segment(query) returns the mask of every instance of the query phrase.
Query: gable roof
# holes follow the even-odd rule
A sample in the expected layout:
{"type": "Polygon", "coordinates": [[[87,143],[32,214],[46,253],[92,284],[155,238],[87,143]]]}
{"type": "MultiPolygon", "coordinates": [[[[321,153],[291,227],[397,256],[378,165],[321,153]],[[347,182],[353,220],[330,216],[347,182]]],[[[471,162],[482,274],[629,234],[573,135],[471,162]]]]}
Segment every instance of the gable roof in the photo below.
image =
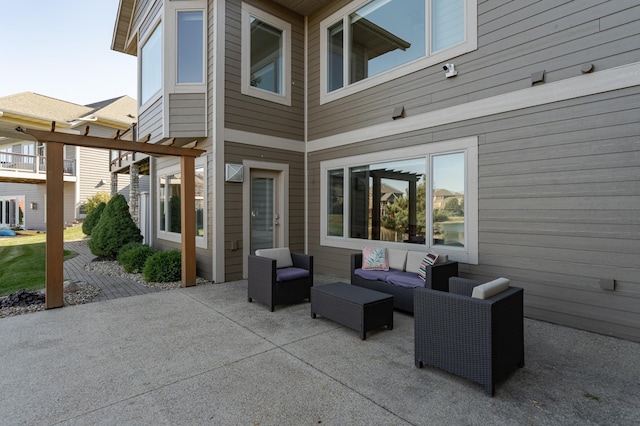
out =
{"type": "Polygon", "coordinates": [[[45,124],[49,124],[53,121],[67,127],[72,127],[86,121],[100,122],[105,125],[125,129],[136,121],[136,101],[128,95],[87,105],[81,105],[57,99],[31,92],[23,92],[17,94],[0,97],[0,111],[5,119],[12,119],[16,121],[25,121],[45,124]]]}
{"type": "Polygon", "coordinates": [[[0,111],[18,116],[43,120],[61,122],[69,122],[91,112],[90,107],[80,105],[37,94],[32,92],[23,92],[17,94],[6,96],[0,98],[0,111]]]}

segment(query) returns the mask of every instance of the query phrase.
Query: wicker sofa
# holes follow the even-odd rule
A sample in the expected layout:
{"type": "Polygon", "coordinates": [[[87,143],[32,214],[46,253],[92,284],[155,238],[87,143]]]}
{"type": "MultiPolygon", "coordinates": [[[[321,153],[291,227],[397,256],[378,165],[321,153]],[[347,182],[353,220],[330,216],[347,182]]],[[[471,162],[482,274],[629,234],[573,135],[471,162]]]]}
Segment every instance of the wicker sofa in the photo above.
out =
{"type": "Polygon", "coordinates": [[[371,271],[362,269],[363,256],[361,252],[352,254],[350,270],[351,274],[351,284],[393,295],[395,309],[411,313],[414,311],[413,292],[415,288],[425,287],[447,292],[449,277],[458,276],[458,262],[452,261],[441,262],[426,268],[426,279],[422,280],[418,275],[418,268],[426,253],[415,251],[388,249],[389,261],[389,271],[371,271]]]}
{"type": "Polygon", "coordinates": [[[486,393],[493,397],[496,383],[504,379],[515,369],[524,365],[523,289],[518,287],[510,287],[505,278],[486,283],[455,277],[450,278],[450,291],[446,293],[423,288],[415,290],[414,299],[415,364],[419,369],[424,365],[436,367],[483,385],[486,393]],[[499,289],[492,285],[501,280],[506,281],[506,289],[499,289]]]}

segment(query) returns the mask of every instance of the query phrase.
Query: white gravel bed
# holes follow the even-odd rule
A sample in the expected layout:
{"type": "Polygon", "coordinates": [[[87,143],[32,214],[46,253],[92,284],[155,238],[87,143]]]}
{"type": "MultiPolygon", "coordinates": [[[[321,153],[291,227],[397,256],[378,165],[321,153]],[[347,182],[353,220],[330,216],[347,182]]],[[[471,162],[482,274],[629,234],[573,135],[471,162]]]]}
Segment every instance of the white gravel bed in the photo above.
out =
{"type": "MultiPolygon", "coordinates": [[[[100,293],[100,289],[89,283],[77,281],[79,282],[73,282],[76,288],[76,292],[63,292],[64,306],[76,305],[90,302],[94,298],[100,293]]],[[[0,308],[0,318],[2,318],[45,310],[45,304],[43,303],[25,306],[19,306],[0,308]]],[[[44,294],[44,290],[39,292],[44,294]]],[[[69,284],[65,281],[65,285],[69,284]]]]}

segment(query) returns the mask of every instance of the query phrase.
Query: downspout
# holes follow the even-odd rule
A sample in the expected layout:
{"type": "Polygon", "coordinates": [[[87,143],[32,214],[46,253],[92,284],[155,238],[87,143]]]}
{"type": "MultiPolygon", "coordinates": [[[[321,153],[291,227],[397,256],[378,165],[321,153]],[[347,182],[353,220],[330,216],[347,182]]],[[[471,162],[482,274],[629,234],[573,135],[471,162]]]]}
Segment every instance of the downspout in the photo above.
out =
{"type": "MultiPolygon", "coordinates": [[[[213,74],[214,78],[213,85],[212,117],[213,133],[211,134],[213,155],[213,194],[217,197],[224,197],[225,192],[224,167],[225,143],[224,131],[225,125],[224,115],[225,105],[225,64],[226,0],[215,0],[213,4],[214,22],[214,38],[212,60],[213,74]]],[[[213,278],[214,282],[220,283],[225,281],[225,243],[226,239],[224,221],[225,208],[223,203],[216,203],[212,199],[213,205],[213,269],[214,273],[213,278]]]]}
{"type": "Polygon", "coordinates": [[[79,219],[79,213],[81,193],[81,181],[80,177],[81,171],[81,161],[80,157],[81,153],[79,146],[76,146],[75,149],[75,186],[74,184],[75,192],[74,196],[75,200],[74,205],[75,205],[74,212],[74,219],[79,219]]]}
{"type": "Polygon", "coordinates": [[[308,187],[309,180],[308,171],[308,16],[304,16],[304,23],[305,28],[304,37],[304,141],[305,145],[304,154],[304,246],[304,252],[308,254],[309,252],[309,227],[308,196],[309,192],[308,187]]]}

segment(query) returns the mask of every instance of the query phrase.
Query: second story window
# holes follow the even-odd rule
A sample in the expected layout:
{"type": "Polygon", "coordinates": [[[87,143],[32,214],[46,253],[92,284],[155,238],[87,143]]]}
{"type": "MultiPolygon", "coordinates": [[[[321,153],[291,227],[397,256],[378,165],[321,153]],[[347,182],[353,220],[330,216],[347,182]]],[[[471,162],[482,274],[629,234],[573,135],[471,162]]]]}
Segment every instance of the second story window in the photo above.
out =
{"type": "Polygon", "coordinates": [[[140,53],[140,105],[143,105],[151,99],[162,87],[162,24],[159,24],[144,44],[140,53]]]}
{"type": "Polygon", "coordinates": [[[475,49],[477,45],[476,2],[467,0],[375,0],[355,2],[325,20],[321,24],[321,101],[326,102],[441,62],[475,49]]]}
{"type": "Polygon", "coordinates": [[[177,84],[200,84],[204,82],[204,11],[199,10],[197,11],[177,11],[177,84]]]}
{"type": "Polygon", "coordinates": [[[290,86],[291,82],[291,57],[290,24],[265,12],[243,3],[242,12],[242,93],[248,95],[287,105],[291,104],[290,86]]]}

